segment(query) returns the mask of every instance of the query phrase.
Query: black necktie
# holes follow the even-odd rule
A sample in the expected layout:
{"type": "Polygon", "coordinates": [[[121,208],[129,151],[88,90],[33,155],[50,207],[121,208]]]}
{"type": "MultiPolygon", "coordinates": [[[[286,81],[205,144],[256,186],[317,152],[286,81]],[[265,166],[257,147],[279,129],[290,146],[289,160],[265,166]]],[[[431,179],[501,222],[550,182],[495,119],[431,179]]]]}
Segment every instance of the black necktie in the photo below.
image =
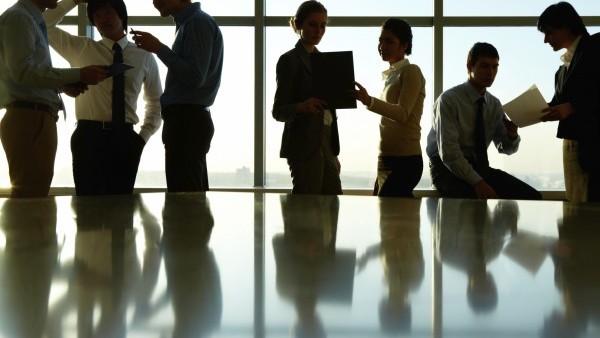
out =
{"type": "Polygon", "coordinates": [[[487,145],[485,127],[483,114],[485,101],[482,96],[477,102],[477,107],[478,105],[475,127],[475,150],[476,160],[479,166],[484,167],[484,168],[489,166],[489,163],[487,153],[487,145]]]}
{"type": "MultiPolygon", "coordinates": [[[[121,73],[113,76],[112,108],[112,118],[113,126],[116,128],[122,127],[125,122],[125,110],[124,75],[125,74],[121,73]]],[[[114,53],[113,60],[113,64],[119,64],[123,63],[122,49],[119,44],[115,43],[113,46],[114,53]]]]}

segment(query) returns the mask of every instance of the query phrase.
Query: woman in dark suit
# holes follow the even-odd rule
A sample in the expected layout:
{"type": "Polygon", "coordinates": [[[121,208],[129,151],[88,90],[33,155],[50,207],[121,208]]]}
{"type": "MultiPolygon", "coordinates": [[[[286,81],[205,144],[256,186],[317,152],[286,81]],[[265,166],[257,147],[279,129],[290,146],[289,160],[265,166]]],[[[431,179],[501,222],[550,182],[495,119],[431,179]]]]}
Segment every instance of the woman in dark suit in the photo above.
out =
{"type": "Polygon", "coordinates": [[[561,56],[562,65],[556,73],[555,80],[555,94],[542,120],[547,121],[559,120],[557,137],[564,139],[563,152],[564,175],[567,199],[572,202],[587,202],[600,201],[600,53],[600,34],[590,35],[573,6],[566,2],[560,2],[548,7],[540,16],[538,22],[538,30],[544,34],[544,42],[549,44],[555,51],[566,49],[566,53],[561,56]]]}
{"type": "Polygon", "coordinates": [[[293,185],[292,194],[319,194],[334,195],[341,194],[340,165],[337,156],[339,152],[339,140],[335,110],[328,108],[326,102],[312,96],[312,76],[310,58],[310,53],[319,53],[316,47],[325,33],[327,22],[327,10],[319,1],[304,1],[298,9],[295,16],[290,19],[290,25],[300,37],[294,48],[281,56],[278,61],[276,69],[277,86],[272,113],[276,120],[285,123],[280,153],[280,157],[287,158],[293,185]]]}

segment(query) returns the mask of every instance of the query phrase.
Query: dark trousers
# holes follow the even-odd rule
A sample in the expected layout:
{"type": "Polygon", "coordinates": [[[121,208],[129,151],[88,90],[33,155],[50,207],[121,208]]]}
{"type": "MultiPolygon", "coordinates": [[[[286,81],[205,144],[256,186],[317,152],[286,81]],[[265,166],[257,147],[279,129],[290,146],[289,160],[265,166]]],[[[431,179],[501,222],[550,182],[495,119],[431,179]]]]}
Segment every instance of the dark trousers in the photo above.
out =
{"type": "MultiPolygon", "coordinates": [[[[501,199],[512,199],[537,200],[541,199],[541,195],[537,190],[518,179],[498,169],[495,169],[488,166],[484,167],[478,167],[474,161],[469,161],[487,184],[493,188],[501,199]]],[[[440,158],[436,156],[430,159],[430,171],[433,185],[443,197],[458,198],[477,198],[474,188],[469,184],[455,175],[445,166],[440,158]]]]}
{"type": "Polygon", "coordinates": [[[87,195],[101,195],[132,194],[141,156],[145,142],[132,128],[115,130],[91,126],[78,125],[71,138],[71,148],[73,160],[73,172],[76,194],[80,196],[87,195]]]}
{"type": "Polygon", "coordinates": [[[175,105],[162,108],[163,126],[162,138],[165,148],[165,169],[168,192],[182,192],[205,191],[209,190],[206,158],[214,132],[214,127],[210,112],[205,108],[195,105],[175,105]]]}
{"type": "Polygon", "coordinates": [[[421,155],[413,156],[379,156],[378,161],[378,172],[373,195],[381,197],[413,197],[413,190],[421,179],[423,168],[423,160],[421,155]]]}

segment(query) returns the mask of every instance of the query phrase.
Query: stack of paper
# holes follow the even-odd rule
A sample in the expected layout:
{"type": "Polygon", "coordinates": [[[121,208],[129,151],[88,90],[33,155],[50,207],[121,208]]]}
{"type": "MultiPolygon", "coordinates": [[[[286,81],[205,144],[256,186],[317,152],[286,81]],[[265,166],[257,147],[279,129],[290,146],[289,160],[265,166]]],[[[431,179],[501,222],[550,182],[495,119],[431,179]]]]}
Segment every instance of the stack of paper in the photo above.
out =
{"type": "Polygon", "coordinates": [[[538,123],[543,115],[542,110],[549,107],[547,103],[535,84],[527,90],[511,101],[503,105],[503,109],[512,121],[514,123],[520,128],[538,123]]]}

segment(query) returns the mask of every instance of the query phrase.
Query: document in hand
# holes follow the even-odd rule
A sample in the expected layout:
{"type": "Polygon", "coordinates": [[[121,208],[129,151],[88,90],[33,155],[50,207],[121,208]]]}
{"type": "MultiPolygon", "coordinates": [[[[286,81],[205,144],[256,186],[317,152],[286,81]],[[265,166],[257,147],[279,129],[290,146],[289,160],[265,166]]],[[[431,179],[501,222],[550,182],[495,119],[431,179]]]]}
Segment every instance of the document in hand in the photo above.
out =
{"type": "Polygon", "coordinates": [[[540,118],[545,114],[541,111],[549,106],[535,84],[511,101],[503,105],[503,109],[513,122],[520,128],[541,122],[540,118]]]}
{"type": "Polygon", "coordinates": [[[313,95],[327,102],[328,106],[335,109],[356,108],[356,100],[351,94],[354,89],[354,77],[353,56],[352,51],[341,51],[337,52],[330,52],[314,53],[310,54],[313,79],[313,95]]]}
{"type": "Polygon", "coordinates": [[[134,68],[133,66],[127,64],[121,63],[116,63],[118,64],[113,64],[108,66],[107,69],[110,76],[114,76],[123,73],[128,70],[134,68]]]}

